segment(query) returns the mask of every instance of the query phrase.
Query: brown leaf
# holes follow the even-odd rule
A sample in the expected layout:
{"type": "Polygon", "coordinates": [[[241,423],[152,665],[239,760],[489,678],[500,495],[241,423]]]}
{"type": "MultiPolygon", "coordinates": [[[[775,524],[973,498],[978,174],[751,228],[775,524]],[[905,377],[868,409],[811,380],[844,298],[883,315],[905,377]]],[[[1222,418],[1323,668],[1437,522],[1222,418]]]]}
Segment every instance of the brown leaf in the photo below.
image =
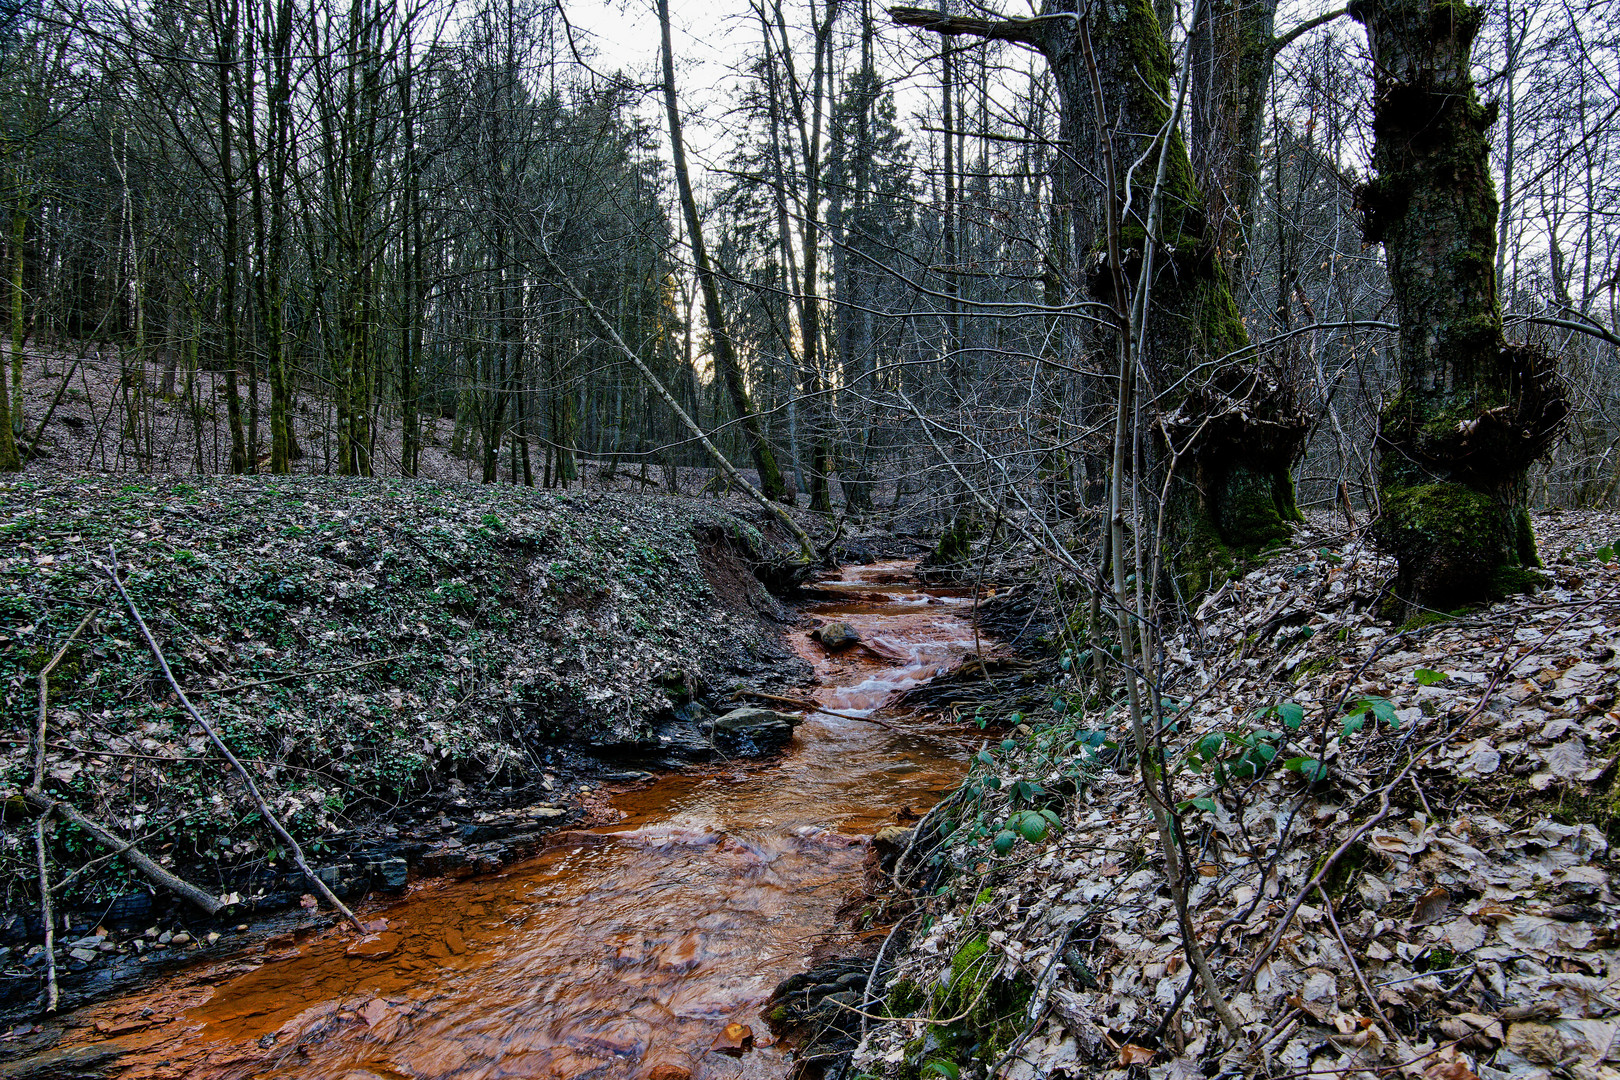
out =
{"type": "Polygon", "coordinates": [[[1480,1080],[1464,1062],[1459,1060],[1453,1060],[1434,1063],[1423,1072],[1424,1080],[1480,1080]]]}
{"type": "Polygon", "coordinates": [[[299,904],[303,909],[312,911],[316,909],[318,903],[315,897],[310,894],[303,894],[300,898],[299,904]]]}
{"type": "Polygon", "coordinates": [[[1155,1051],[1139,1045],[1126,1043],[1120,1049],[1120,1066],[1126,1067],[1151,1063],[1155,1055],[1155,1051]]]}
{"type": "Polygon", "coordinates": [[[1437,885],[1425,893],[1416,903],[1410,925],[1419,926],[1431,924],[1443,918],[1449,909],[1450,899],[1449,892],[1443,887],[1437,885]]]}

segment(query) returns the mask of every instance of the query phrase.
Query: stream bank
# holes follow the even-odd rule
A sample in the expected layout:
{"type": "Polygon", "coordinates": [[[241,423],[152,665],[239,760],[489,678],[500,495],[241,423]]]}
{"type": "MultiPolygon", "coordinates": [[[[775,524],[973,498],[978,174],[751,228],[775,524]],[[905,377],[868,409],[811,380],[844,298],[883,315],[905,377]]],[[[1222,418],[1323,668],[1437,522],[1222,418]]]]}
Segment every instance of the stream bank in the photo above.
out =
{"type": "Polygon", "coordinates": [[[811,606],[816,617],[848,624],[861,643],[830,655],[800,630],[789,638],[818,679],[796,692],[826,711],[806,716],[785,756],[769,767],[736,761],[606,788],[602,825],[556,834],[536,858],[467,881],[422,883],[400,901],[364,910],[376,931],[365,940],[337,930],[286,936],[266,952],[194,967],[148,992],[80,1010],[61,1046],[35,1068],[74,1066],[96,1076],[454,1077],[475,1075],[609,1075],[671,1080],[684,1076],[778,1077],[788,1069],[757,1011],[781,977],[803,968],[860,884],[870,834],[942,797],[961,777],[968,750],[956,734],[876,715],[896,694],[948,671],[975,647],[962,596],[933,595],[904,580],[905,566],[877,564],[818,587],[851,595],[811,606]],[[746,1046],[725,1046],[728,1023],[749,1027],[746,1046]]]}
{"type": "Polygon", "coordinates": [[[379,480],[231,477],[138,480],[92,477],[0,483],[0,674],[7,733],[0,754],[0,1013],[27,1016],[44,983],[31,813],[19,794],[29,783],[38,671],[89,615],[50,680],[45,790],[129,838],[165,868],[230,903],[213,919],[167,899],[114,858],[71,876],[103,849],[59,823],[48,832],[51,879],[60,885],[59,976],[68,1006],[102,995],[171,957],[241,941],[239,925],[297,926],[310,887],[270,837],[241,784],[182,712],[98,568],[113,545],[129,588],[186,690],[216,723],[329,887],[351,902],[371,891],[398,893],[412,877],[485,873],[536,854],[550,831],[599,819],[605,786],[643,784],[654,771],[780,750],[782,725],[709,727],[736,704],[738,688],[780,692],[807,679],[811,668],[783,640],[799,614],[764,591],[754,572],[772,551],[771,525],[737,502],[379,480]]]}

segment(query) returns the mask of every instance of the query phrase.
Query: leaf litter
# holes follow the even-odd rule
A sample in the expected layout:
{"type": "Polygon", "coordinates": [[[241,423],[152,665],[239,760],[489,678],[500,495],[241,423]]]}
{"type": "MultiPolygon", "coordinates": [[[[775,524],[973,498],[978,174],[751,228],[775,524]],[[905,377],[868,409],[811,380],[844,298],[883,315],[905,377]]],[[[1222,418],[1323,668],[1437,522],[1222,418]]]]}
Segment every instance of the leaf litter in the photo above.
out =
{"type": "Polygon", "coordinates": [[[1614,786],[1620,669],[1620,571],[1606,542],[1620,535],[1620,515],[1553,512],[1535,521],[1548,585],[1476,610],[1393,628],[1374,615],[1394,563],[1361,541],[1314,522],[1284,551],[1205,598],[1164,650],[1165,752],[1189,859],[1189,916],[1249,1043],[1231,1049],[1190,976],[1151,817],[1134,768],[1123,759],[1123,716],[1074,704],[1047,727],[1016,714],[1031,734],[1066,729],[1066,755],[1042,749],[1039,735],[982,763],[963,789],[981,800],[991,827],[1014,812],[1019,784],[1061,792],[1061,830],[999,853],[962,820],[944,843],[955,872],[892,973],[890,1011],[904,1018],[872,1024],[854,1060],[865,1072],[912,1077],[935,1061],[952,1061],[964,1075],[1187,1078],[1220,1074],[1478,1080],[1620,1077],[1620,916],[1612,875],[1620,790],[1614,786]],[[914,1001],[949,1002],[973,943],[982,943],[981,984],[1023,988],[1004,1001],[1016,1040],[914,1001]]]}

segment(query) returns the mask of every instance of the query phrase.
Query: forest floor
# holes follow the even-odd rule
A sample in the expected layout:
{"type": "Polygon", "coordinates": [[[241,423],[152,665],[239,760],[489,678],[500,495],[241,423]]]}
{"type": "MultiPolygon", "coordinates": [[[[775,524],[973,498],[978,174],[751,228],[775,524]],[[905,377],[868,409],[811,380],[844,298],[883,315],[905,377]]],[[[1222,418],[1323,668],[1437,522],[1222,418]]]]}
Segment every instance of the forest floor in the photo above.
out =
{"type": "MultiPolygon", "coordinates": [[[[16,1006],[36,995],[42,976],[32,818],[20,795],[30,782],[38,673],[59,648],[68,650],[51,676],[44,788],[141,847],[162,865],[231,903],[212,920],[159,904],[121,859],[100,860],[61,894],[64,993],[69,1004],[110,989],[106,961],[169,948],[189,953],[248,918],[314,901],[234,774],[182,710],[105,572],[112,560],[185,691],[206,713],[253,772],[269,803],[340,896],[403,887],[407,874],[485,872],[535,851],[546,831],[591,817],[602,781],[630,783],[685,762],[767,753],[782,741],[782,725],[719,731],[713,716],[743,702],[737,689],[781,689],[802,682],[804,665],[781,640],[796,614],[763,591],[751,570],[773,547],[772,524],[744,502],[541,491],[503,485],[311,478],[23,478],[0,482],[0,665],[6,721],[0,752],[0,877],[0,1007],[16,1006]]],[[[54,881],[98,853],[73,826],[56,825],[54,881]]]]}
{"type": "Polygon", "coordinates": [[[1231,1074],[1451,1080],[1620,1076],[1620,906],[1614,883],[1614,844],[1620,843],[1618,676],[1620,672],[1620,516],[1551,512],[1535,519],[1548,587],[1483,607],[1393,627],[1373,616],[1394,565],[1325,520],[1301,530],[1295,544],[1200,602],[1194,620],[1170,640],[1162,680],[1167,761],[1189,864],[1190,919],[1245,1038],[1234,1051],[1200,990],[1183,1004],[1191,971],[1123,715],[1056,692],[1050,709],[1020,717],[1023,735],[990,748],[946,807],[944,852],[959,870],[923,907],[879,1011],[901,1019],[871,1022],[854,1064],[867,1074],[956,1079],[1003,1068],[1007,1078],[1144,1076],[1164,1080],[1231,1074]]]}

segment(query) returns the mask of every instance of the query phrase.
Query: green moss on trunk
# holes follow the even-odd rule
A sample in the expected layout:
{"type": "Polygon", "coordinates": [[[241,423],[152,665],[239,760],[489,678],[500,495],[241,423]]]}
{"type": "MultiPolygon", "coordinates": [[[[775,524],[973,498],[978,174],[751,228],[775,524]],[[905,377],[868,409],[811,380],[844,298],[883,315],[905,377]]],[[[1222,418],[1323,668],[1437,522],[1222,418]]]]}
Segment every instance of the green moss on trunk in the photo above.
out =
{"type": "Polygon", "coordinates": [[[1469,61],[1482,10],[1456,0],[1355,0],[1350,13],[1367,26],[1375,71],[1374,178],[1362,191],[1366,238],[1384,244],[1400,326],[1400,390],[1381,414],[1380,492],[1384,515],[1378,534],[1399,561],[1393,615],[1402,619],[1421,609],[1449,609],[1534,583],[1522,568],[1538,565],[1524,504],[1526,467],[1550,446],[1567,409],[1550,362],[1533,350],[1505,345],[1494,274],[1498,209],[1485,136],[1495,112],[1479,103],[1469,61]]]}

